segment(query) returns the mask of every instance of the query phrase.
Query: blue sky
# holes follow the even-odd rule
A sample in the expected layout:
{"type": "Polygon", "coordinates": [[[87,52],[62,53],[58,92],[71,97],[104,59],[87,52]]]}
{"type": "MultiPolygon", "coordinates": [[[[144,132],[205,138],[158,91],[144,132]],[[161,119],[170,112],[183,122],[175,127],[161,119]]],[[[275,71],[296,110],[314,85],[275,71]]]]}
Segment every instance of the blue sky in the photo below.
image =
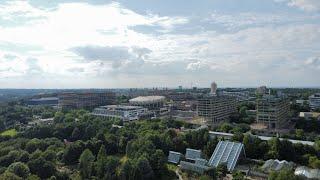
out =
{"type": "Polygon", "coordinates": [[[210,82],[215,81],[222,87],[238,87],[257,86],[261,85],[298,87],[305,86],[320,86],[320,0],[312,0],[174,0],[120,0],[116,1],[98,0],[67,0],[45,1],[40,0],[8,1],[2,0],[0,4],[0,88],[115,88],[138,87],[176,87],[180,85],[187,87],[194,86],[205,87],[209,86],[210,82]]]}

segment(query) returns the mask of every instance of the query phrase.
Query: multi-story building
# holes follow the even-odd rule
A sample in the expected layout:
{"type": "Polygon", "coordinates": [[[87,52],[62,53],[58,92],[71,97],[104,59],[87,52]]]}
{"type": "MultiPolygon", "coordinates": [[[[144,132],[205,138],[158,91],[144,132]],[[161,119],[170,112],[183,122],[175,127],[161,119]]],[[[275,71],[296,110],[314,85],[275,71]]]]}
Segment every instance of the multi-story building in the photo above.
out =
{"type": "Polygon", "coordinates": [[[255,119],[256,117],[257,111],[255,110],[246,110],[246,113],[249,118],[251,118],[255,119]]]}
{"type": "Polygon", "coordinates": [[[290,104],[288,99],[283,97],[277,97],[270,95],[265,95],[262,97],[257,99],[256,102],[256,112],[257,110],[256,120],[258,124],[262,124],[268,127],[269,129],[280,128],[287,124],[289,118],[290,104]]]}
{"type": "Polygon", "coordinates": [[[309,96],[309,105],[312,111],[313,110],[320,109],[320,93],[315,93],[317,94],[312,94],[314,95],[309,96]]]}
{"type": "Polygon", "coordinates": [[[96,116],[98,116],[110,118],[117,118],[123,120],[124,122],[138,120],[142,118],[146,118],[151,116],[154,114],[147,112],[149,111],[145,108],[138,106],[134,106],[114,105],[108,105],[106,106],[102,106],[94,109],[92,114],[96,116]]]}
{"type": "Polygon", "coordinates": [[[31,106],[44,105],[50,106],[54,106],[58,105],[58,98],[56,97],[44,97],[40,98],[34,98],[29,100],[28,99],[26,103],[31,106]]]}
{"type": "Polygon", "coordinates": [[[235,97],[238,101],[245,101],[249,99],[250,98],[250,94],[249,91],[222,91],[222,95],[235,97]]]}
{"type": "Polygon", "coordinates": [[[172,108],[173,110],[188,111],[196,111],[197,103],[197,101],[174,101],[172,104],[172,108]]]}
{"type": "Polygon", "coordinates": [[[266,94],[268,90],[266,86],[261,86],[256,89],[256,94],[261,95],[266,94]]]}
{"type": "Polygon", "coordinates": [[[191,93],[187,92],[171,92],[166,95],[167,98],[172,100],[175,101],[183,101],[195,99],[192,95],[191,93]]]}
{"type": "Polygon", "coordinates": [[[236,98],[228,96],[208,96],[198,99],[198,116],[203,117],[205,121],[209,124],[215,125],[220,123],[223,122],[228,121],[229,118],[232,113],[237,112],[237,102],[236,98]]]}
{"type": "Polygon", "coordinates": [[[59,107],[62,109],[67,109],[86,108],[93,108],[99,106],[105,105],[112,104],[115,102],[115,93],[111,92],[92,92],[84,93],[80,92],[78,93],[62,93],[58,95],[59,99],[59,107]]]}

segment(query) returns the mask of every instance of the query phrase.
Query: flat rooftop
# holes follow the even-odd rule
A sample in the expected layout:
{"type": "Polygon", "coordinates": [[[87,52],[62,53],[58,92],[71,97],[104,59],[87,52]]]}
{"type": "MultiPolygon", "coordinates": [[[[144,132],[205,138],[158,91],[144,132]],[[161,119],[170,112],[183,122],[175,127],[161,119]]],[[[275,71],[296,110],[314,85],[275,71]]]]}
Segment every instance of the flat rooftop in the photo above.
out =
{"type": "Polygon", "coordinates": [[[105,106],[101,106],[98,108],[103,109],[114,109],[129,110],[139,109],[144,108],[140,106],[136,106],[122,105],[107,105],[105,106]]]}
{"type": "Polygon", "coordinates": [[[140,103],[147,102],[159,102],[165,100],[165,97],[163,96],[140,96],[129,100],[129,102],[142,102],[140,103]]]}
{"type": "Polygon", "coordinates": [[[54,97],[44,97],[42,98],[34,98],[29,100],[32,101],[44,101],[53,100],[57,100],[60,98],[54,97]]]}

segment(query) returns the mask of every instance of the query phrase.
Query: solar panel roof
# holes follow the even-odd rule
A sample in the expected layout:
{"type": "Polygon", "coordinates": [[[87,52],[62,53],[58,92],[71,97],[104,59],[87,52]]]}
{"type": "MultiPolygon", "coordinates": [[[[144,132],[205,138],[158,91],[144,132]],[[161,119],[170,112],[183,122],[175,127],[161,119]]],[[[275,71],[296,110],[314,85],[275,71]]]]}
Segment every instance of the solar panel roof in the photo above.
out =
{"type": "Polygon", "coordinates": [[[218,165],[222,163],[226,163],[227,165],[228,171],[233,171],[234,167],[235,167],[238,160],[241,154],[241,152],[244,152],[244,145],[241,143],[226,141],[219,141],[209,161],[209,166],[213,167],[217,167],[218,165]]]}
{"type": "Polygon", "coordinates": [[[180,168],[184,170],[188,170],[200,173],[201,174],[202,174],[206,171],[210,169],[210,167],[209,166],[201,165],[197,164],[184,161],[181,161],[180,164],[180,168]]]}
{"type": "Polygon", "coordinates": [[[169,162],[173,163],[178,164],[182,155],[181,153],[173,151],[169,151],[168,162],[169,162]]]}
{"type": "Polygon", "coordinates": [[[201,150],[199,150],[187,148],[186,151],[186,159],[193,160],[195,161],[197,158],[201,158],[201,150]]]}

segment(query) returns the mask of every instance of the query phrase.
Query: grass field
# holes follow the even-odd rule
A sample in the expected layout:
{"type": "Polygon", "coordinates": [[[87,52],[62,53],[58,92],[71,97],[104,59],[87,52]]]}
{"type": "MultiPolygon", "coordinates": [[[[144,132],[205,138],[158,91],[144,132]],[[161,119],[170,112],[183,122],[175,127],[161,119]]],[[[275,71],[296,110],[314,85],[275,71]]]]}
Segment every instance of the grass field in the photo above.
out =
{"type": "Polygon", "coordinates": [[[9,136],[13,137],[17,135],[17,131],[14,129],[11,129],[7,130],[1,133],[0,135],[3,136],[9,136]]]}

